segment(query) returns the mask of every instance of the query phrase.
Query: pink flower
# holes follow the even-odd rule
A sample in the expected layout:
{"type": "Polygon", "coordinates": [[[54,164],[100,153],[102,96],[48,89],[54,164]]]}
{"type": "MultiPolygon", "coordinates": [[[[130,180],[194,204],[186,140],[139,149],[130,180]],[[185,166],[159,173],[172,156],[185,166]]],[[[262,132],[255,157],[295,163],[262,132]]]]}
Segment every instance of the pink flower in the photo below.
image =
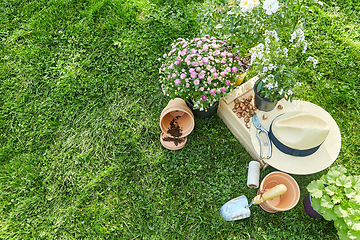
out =
{"type": "Polygon", "coordinates": [[[201,82],[197,79],[195,81],[194,79],[194,84],[197,85],[201,82]]]}
{"type": "Polygon", "coordinates": [[[205,95],[202,95],[201,98],[203,101],[207,101],[206,100],[208,97],[205,95]]]}
{"type": "Polygon", "coordinates": [[[237,67],[232,67],[232,71],[233,73],[237,73],[237,67]]]}
{"type": "Polygon", "coordinates": [[[203,51],[207,51],[209,48],[207,44],[204,44],[203,47],[203,51]]]}
{"type": "Polygon", "coordinates": [[[192,66],[196,67],[199,66],[199,63],[195,61],[193,63],[192,61],[192,66]]]}
{"type": "Polygon", "coordinates": [[[179,85],[181,82],[181,80],[179,79],[177,79],[174,81],[175,85],[179,85]]]}
{"type": "Polygon", "coordinates": [[[190,68],[189,71],[191,73],[195,72],[195,69],[194,68],[190,68]]]}
{"type": "Polygon", "coordinates": [[[204,91],[204,87],[200,87],[200,91],[204,91]]]}
{"type": "Polygon", "coordinates": [[[227,53],[228,58],[229,57],[233,57],[233,54],[231,53],[227,53]]]}
{"type": "Polygon", "coordinates": [[[199,47],[201,46],[203,42],[202,41],[198,41],[197,44],[198,48],[199,47]]]}
{"type": "Polygon", "coordinates": [[[186,76],[186,74],[182,73],[180,76],[181,79],[184,79],[186,76]]]}
{"type": "Polygon", "coordinates": [[[219,88],[217,91],[217,94],[220,94],[221,92],[221,90],[219,88]]]}
{"type": "Polygon", "coordinates": [[[200,72],[198,76],[200,80],[201,79],[204,79],[205,75],[204,72],[200,72]]]}
{"type": "Polygon", "coordinates": [[[209,58],[208,57],[204,57],[202,60],[204,64],[207,64],[209,62],[209,58]]]}
{"type": "Polygon", "coordinates": [[[223,87],[219,90],[222,92],[226,92],[226,88],[224,87],[223,87]]]}
{"type": "Polygon", "coordinates": [[[226,61],[226,58],[223,58],[221,61],[221,63],[226,63],[227,59],[226,61]]]}
{"type": "Polygon", "coordinates": [[[219,74],[223,77],[225,77],[226,76],[226,72],[222,72],[219,74]]]}
{"type": "Polygon", "coordinates": [[[211,89],[210,92],[210,94],[215,95],[216,94],[216,90],[215,89],[211,89]]]}
{"type": "Polygon", "coordinates": [[[224,70],[228,73],[231,72],[231,68],[229,67],[228,67],[224,70]]]}
{"type": "Polygon", "coordinates": [[[230,80],[226,80],[225,84],[228,86],[232,85],[231,84],[230,80]]]}
{"type": "Polygon", "coordinates": [[[191,54],[195,54],[197,50],[196,49],[192,49],[190,50],[191,54]]]}
{"type": "Polygon", "coordinates": [[[215,88],[217,85],[217,83],[216,83],[213,84],[215,88]]]}
{"type": "Polygon", "coordinates": [[[197,73],[196,72],[192,72],[191,74],[191,78],[196,78],[197,77],[197,73]]]}
{"type": "Polygon", "coordinates": [[[218,73],[214,73],[213,76],[214,79],[217,79],[218,77],[218,73]]]}
{"type": "Polygon", "coordinates": [[[188,83],[186,83],[186,87],[189,88],[190,86],[190,84],[188,83]]]}
{"type": "Polygon", "coordinates": [[[225,57],[227,56],[227,53],[225,52],[223,52],[219,55],[224,58],[225,57]]]}
{"type": "Polygon", "coordinates": [[[208,70],[212,69],[211,68],[211,65],[207,65],[206,68],[208,70]]]}
{"type": "Polygon", "coordinates": [[[201,70],[200,66],[199,68],[198,66],[196,69],[197,72],[200,72],[201,70]]]}
{"type": "Polygon", "coordinates": [[[180,56],[185,56],[187,54],[188,50],[186,48],[182,50],[180,54],[182,55],[180,56]]]}
{"type": "Polygon", "coordinates": [[[181,61],[180,60],[176,60],[175,63],[177,65],[179,65],[181,61]]]}
{"type": "Polygon", "coordinates": [[[172,76],[173,78],[176,77],[176,73],[173,73],[172,76]]]}
{"type": "Polygon", "coordinates": [[[175,66],[174,65],[172,62],[169,67],[169,69],[171,69],[175,66]]]}
{"type": "Polygon", "coordinates": [[[171,75],[168,75],[168,79],[172,78],[171,77],[171,75]]]}
{"type": "Polygon", "coordinates": [[[220,54],[220,51],[219,50],[215,50],[213,53],[214,57],[215,56],[220,54]]]}
{"type": "Polygon", "coordinates": [[[212,81],[212,77],[209,76],[207,79],[209,83],[210,82],[212,81]]]}

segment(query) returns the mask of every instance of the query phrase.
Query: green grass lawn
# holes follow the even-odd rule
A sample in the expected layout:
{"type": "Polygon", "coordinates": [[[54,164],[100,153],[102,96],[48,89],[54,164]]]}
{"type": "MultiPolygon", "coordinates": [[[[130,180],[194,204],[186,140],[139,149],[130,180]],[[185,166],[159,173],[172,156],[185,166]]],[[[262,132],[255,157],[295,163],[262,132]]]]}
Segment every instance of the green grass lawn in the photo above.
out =
{"type": "MultiPolygon", "coordinates": [[[[169,151],[162,147],[159,138],[161,131],[159,125],[160,113],[169,100],[162,93],[158,79],[159,59],[173,40],[179,37],[188,38],[199,36],[200,27],[196,21],[198,10],[203,1],[167,0],[37,0],[9,0],[0,2],[0,239],[337,239],[337,234],[332,222],[310,218],[304,213],[301,201],[307,194],[306,186],[310,181],[318,178],[326,172],[302,176],[293,175],[301,189],[300,202],[291,210],[274,214],[265,213],[259,206],[253,206],[251,218],[227,223],[219,217],[218,210],[225,202],[244,193],[249,199],[256,195],[256,190],[246,187],[247,165],[252,159],[218,116],[202,120],[198,119],[185,147],[178,151],[169,151]]],[[[303,75],[304,89],[298,98],[317,104],[327,110],[338,123],[342,136],[342,145],[340,155],[334,164],[344,166],[353,174],[360,173],[360,130],[359,126],[360,94],[360,13],[357,1],[326,0],[322,11],[316,11],[306,33],[310,42],[309,51],[319,58],[317,75],[303,75]]],[[[261,173],[261,177],[274,170],[270,167],[261,173]]]]}

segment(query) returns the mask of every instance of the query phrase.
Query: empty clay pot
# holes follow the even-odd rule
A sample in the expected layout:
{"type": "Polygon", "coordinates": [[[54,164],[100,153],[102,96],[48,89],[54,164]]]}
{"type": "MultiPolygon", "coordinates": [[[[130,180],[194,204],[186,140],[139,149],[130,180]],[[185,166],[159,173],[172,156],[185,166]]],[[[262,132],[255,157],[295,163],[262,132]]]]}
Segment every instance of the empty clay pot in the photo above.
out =
{"type": "Polygon", "coordinates": [[[170,100],[167,106],[163,110],[160,117],[160,128],[165,134],[175,138],[183,138],[191,133],[195,125],[194,120],[194,116],[190,108],[186,105],[185,101],[179,98],[175,98],[174,100],[170,100]]]}
{"type": "Polygon", "coordinates": [[[279,211],[285,211],[289,210],[295,206],[298,202],[300,198],[300,190],[298,185],[294,178],[287,174],[279,171],[275,171],[265,176],[260,185],[259,191],[269,189],[279,184],[284,184],[287,188],[287,192],[283,195],[279,197],[266,201],[259,205],[266,211],[273,213],[279,211]]]}

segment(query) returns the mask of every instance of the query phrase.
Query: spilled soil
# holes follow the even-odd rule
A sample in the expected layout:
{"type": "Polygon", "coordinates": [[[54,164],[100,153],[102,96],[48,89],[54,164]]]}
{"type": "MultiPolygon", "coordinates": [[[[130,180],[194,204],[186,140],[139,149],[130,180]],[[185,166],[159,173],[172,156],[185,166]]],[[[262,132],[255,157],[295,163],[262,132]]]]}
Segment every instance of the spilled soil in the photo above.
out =
{"type": "Polygon", "coordinates": [[[167,131],[167,135],[168,133],[170,136],[166,136],[162,139],[165,141],[169,142],[173,142],[175,146],[177,146],[186,140],[184,139],[186,138],[180,138],[178,137],[182,136],[182,130],[178,122],[178,119],[182,116],[176,116],[176,117],[172,119],[170,123],[170,127],[167,131]],[[173,137],[170,137],[171,135],[173,137]]]}
{"type": "Polygon", "coordinates": [[[182,134],[182,130],[178,123],[178,119],[182,116],[176,116],[170,123],[170,127],[167,131],[168,134],[175,138],[177,138],[181,136],[182,134]]]}
{"type": "Polygon", "coordinates": [[[175,145],[176,146],[177,146],[186,140],[184,139],[186,138],[174,138],[166,136],[162,139],[165,141],[169,142],[173,142],[175,145]]]}

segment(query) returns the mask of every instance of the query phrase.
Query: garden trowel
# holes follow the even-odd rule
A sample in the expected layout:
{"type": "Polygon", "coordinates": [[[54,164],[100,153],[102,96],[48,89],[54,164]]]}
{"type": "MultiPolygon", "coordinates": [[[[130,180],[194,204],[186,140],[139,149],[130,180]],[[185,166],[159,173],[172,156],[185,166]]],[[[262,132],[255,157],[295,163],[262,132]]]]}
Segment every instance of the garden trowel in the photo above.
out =
{"type": "Polygon", "coordinates": [[[287,187],[283,184],[279,184],[272,188],[267,190],[262,194],[260,194],[253,198],[253,199],[249,205],[248,200],[245,195],[240,196],[229,201],[222,206],[219,211],[221,216],[227,221],[232,221],[247,218],[251,215],[250,208],[252,204],[259,204],[268,200],[282,195],[286,193],[287,187]]]}

